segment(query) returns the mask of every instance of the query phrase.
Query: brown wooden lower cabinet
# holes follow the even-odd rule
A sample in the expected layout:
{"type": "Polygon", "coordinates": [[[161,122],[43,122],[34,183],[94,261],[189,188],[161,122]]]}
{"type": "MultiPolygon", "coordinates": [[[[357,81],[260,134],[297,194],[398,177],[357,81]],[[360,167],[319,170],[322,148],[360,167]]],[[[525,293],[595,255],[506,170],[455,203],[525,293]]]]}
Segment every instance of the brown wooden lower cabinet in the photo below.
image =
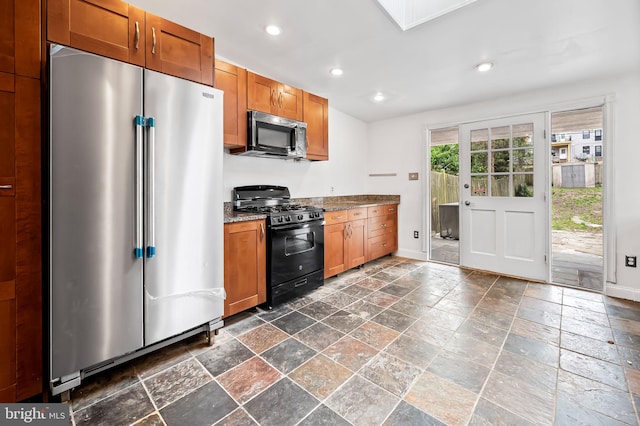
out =
{"type": "Polygon", "coordinates": [[[384,206],[369,207],[367,212],[368,232],[368,254],[367,261],[375,259],[391,253],[397,250],[398,246],[397,239],[397,205],[382,205],[384,206]]]}
{"type": "Polygon", "coordinates": [[[226,296],[224,307],[224,318],[266,302],[266,232],[264,220],[258,220],[224,224],[224,285],[226,296]]]}
{"type": "Polygon", "coordinates": [[[333,276],[369,261],[397,251],[397,205],[386,205],[373,207],[325,212],[324,240],[325,248],[324,274],[325,278],[333,276]]]}
{"type": "Polygon", "coordinates": [[[325,278],[333,276],[344,271],[363,264],[367,259],[367,239],[368,235],[367,230],[366,209],[355,209],[329,212],[325,213],[325,219],[326,223],[324,232],[325,256],[325,278]]]}

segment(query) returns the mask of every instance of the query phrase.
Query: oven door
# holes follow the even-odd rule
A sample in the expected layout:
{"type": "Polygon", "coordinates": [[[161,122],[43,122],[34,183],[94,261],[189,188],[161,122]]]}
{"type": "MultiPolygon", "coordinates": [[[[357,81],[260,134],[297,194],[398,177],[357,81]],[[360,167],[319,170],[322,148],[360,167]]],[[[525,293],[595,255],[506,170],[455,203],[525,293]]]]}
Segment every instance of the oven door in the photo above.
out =
{"type": "Polygon", "coordinates": [[[271,240],[270,269],[271,273],[270,284],[274,286],[323,269],[324,265],[324,236],[323,221],[303,223],[271,228],[271,240]]]}

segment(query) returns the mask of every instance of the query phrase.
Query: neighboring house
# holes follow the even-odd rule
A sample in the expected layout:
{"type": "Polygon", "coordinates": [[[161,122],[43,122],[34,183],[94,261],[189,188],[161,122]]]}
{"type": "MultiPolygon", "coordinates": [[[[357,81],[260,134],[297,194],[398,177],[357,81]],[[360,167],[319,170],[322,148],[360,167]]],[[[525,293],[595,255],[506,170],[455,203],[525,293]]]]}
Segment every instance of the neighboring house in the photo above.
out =
{"type": "Polygon", "coordinates": [[[598,162],[602,162],[602,129],[594,129],[592,130],[584,130],[580,132],[556,133],[552,133],[551,150],[552,159],[553,163],[561,163],[581,161],[598,162]]]}

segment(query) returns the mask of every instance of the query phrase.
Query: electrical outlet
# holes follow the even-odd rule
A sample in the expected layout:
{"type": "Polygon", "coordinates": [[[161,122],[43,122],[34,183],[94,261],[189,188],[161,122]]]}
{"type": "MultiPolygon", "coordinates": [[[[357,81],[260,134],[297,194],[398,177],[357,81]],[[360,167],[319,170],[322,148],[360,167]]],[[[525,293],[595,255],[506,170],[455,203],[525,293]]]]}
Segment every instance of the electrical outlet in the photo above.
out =
{"type": "Polygon", "coordinates": [[[414,231],[413,235],[415,239],[419,238],[419,231],[414,231]]]}
{"type": "Polygon", "coordinates": [[[625,256],[625,266],[627,267],[631,267],[635,268],[637,265],[637,257],[635,256],[625,256]]]}
{"type": "Polygon", "coordinates": [[[419,179],[419,175],[418,172],[412,172],[410,173],[409,174],[409,180],[417,180],[419,179]]]}

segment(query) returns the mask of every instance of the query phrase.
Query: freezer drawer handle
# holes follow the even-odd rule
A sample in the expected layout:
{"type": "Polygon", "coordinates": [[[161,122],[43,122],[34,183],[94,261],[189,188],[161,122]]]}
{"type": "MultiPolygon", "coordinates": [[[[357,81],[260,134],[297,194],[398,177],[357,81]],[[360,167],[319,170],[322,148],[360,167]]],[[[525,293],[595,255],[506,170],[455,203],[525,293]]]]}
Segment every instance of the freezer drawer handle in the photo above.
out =
{"type": "Polygon", "coordinates": [[[13,187],[13,186],[9,184],[10,185],[0,185],[0,189],[6,189],[6,190],[14,188],[13,187]]]}
{"type": "Polygon", "coordinates": [[[147,204],[146,208],[147,216],[147,258],[151,259],[156,255],[155,239],[155,118],[150,117],[146,119],[146,123],[148,130],[147,153],[147,177],[146,181],[147,185],[147,204]]]}
{"type": "Polygon", "coordinates": [[[143,127],[145,124],[145,120],[143,116],[136,116],[135,119],[136,129],[135,152],[135,160],[136,164],[135,177],[135,237],[134,250],[135,258],[138,259],[143,257],[143,231],[142,227],[143,217],[143,152],[142,147],[143,131],[143,127]]]}

